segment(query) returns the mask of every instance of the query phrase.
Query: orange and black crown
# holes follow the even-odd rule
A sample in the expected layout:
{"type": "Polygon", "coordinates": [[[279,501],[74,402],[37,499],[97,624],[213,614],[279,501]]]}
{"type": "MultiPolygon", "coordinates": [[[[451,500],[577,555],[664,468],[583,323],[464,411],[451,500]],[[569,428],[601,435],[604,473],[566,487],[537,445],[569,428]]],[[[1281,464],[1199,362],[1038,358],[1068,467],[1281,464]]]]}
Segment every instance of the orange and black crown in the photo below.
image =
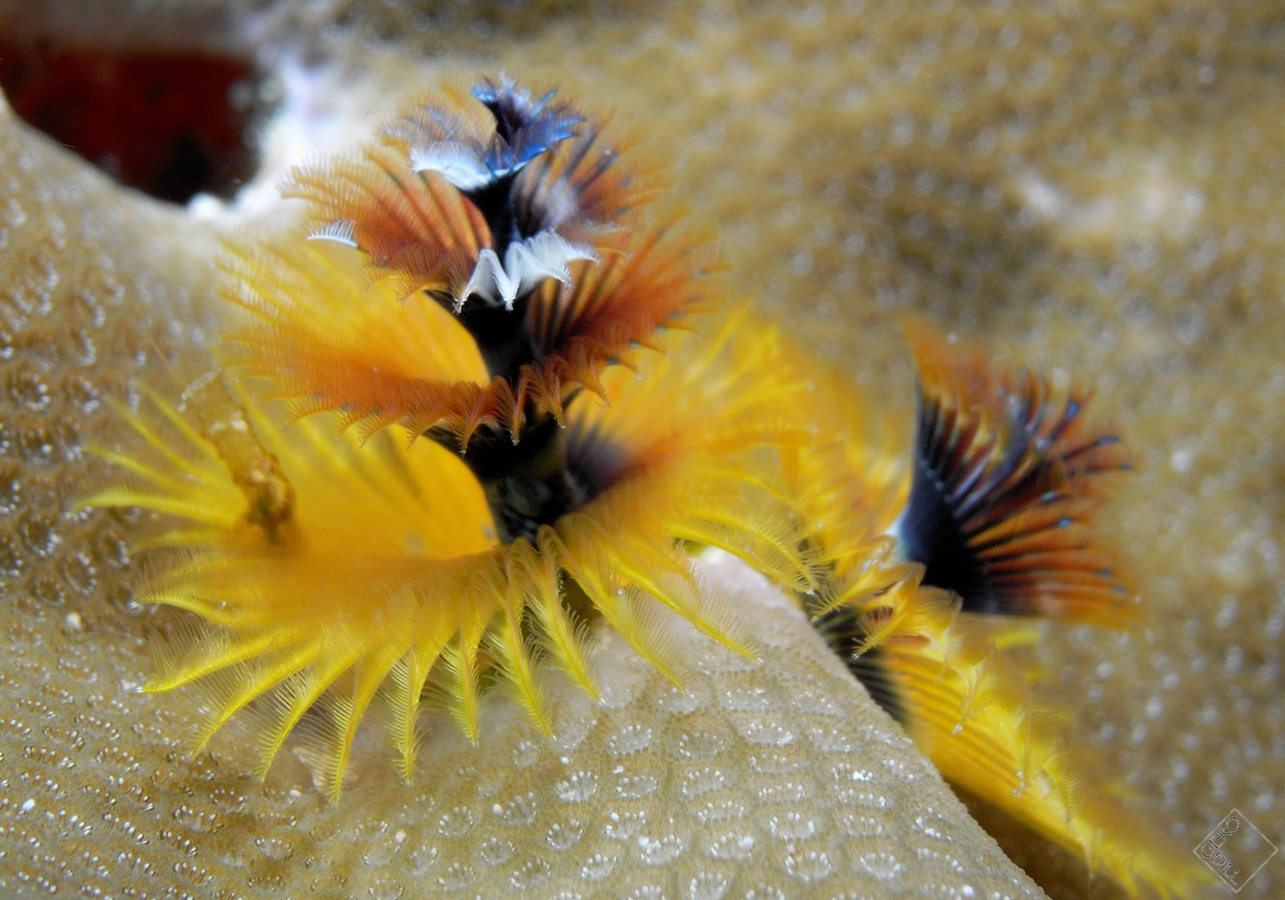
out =
{"type": "MultiPolygon", "coordinates": [[[[358,249],[368,283],[380,283],[404,304],[427,298],[449,311],[475,342],[486,374],[480,379],[381,366],[366,379],[342,365],[345,354],[362,356],[365,349],[329,340],[322,366],[309,346],[276,355],[271,372],[263,372],[261,342],[252,334],[239,361],[274,382],[306,412],[333,409],[373,430],[397,420],[419,434],[437,427],[465,447],[480,426],[517,434],[549,415],[561,421],[566,400],[582,387],[600,393],[599,375],[605,366],[630,359],[635,348],[651,344],[656,329],[673,325],[698,306],[702,290],[692,278],[706,267],[693,256],[694,243],[674,236],[672,227],[647,223],[640,213],[655,190],[654,178],[621,164],[621,149],[604,139],[603,127],[549,92],[537,98],[511,80],[482,78],[468,92],[448,90],[434,95],[384,129],[382,142],[366,147],[358,156],[293,173],[285,193],[306,200],[305,225],[309,237],[358,249]]],[[[401,326],[394,318],[383,317],[386,330],[401,326]]]]}
{"type": "Polygon", "coordinates": [[[1133,594],[1096,530],[1095,519],[1103,500],[1102,476],[1128,468],[1117,437],[1086,424],[1085,411],[1091,395],[1073,386],[1060,392],[1044,377],[1029,371],[994,377],[983,360],[919,329],[910,333],[919,369],[917,423],[910,497],[894,529],[907,559],[924,564],[923,583],[950,590],[961,598],[964,612],[1043,616],[1117,624],[1129,616],[1133,594]]]}

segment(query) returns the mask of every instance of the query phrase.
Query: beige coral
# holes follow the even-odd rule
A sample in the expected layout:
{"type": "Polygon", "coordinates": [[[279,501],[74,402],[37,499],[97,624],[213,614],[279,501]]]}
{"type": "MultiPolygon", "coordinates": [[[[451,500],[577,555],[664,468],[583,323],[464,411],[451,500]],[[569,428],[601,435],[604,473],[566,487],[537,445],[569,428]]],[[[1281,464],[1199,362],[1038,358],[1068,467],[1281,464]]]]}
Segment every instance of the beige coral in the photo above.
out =
{"type": "MultiPolygon", "coordinates": [[[[490,5],[335,3],[254,5],[147,4],[149,33],[173,21],[221,22],[218,33],[176,26],[168,39],[245,46],[247,41],[307,43],[320,59],[370,32],[403,51],[431,51],[426,68],[470,73],[479,66],[565,80],[655,137],[658,153],[681,155],[675,178],[699,220],[717,225],[736,285],[827,355],[908,407],[908,367],[889,323],[896,310],[926,311],[960,331],[984,331],[998,351],[1047,368],[1098,378],[1100,406],[1113,412],[1138,455],[1138,472],[1107,512],[1154,614],[1151,630],[1129,637],[1048,626],[1038,645],[1049,696],[1074,712],[1073,735],[1156,807],[1179,843],[1193,845],[1231,806],[1239,806],[1275,843],[1285,843],[1285,675],[1281,660],[1285,470],[1281,468],[1285,267],[1281,18],[1278,4],[1038,3],[700,5],[658,12],[636,5],[547,4],[516,26],[490,5]],[[328,38],[321,26],[342,18],[349,30],[328,38]]],[[[122,194],[10,122],[0,134],[3,412],[0,422],[0,576],[6,584],[6,688],[20,706],[4,719],[4,871],[58,879],[102,865],[166,879],[205,867],[202,806],[172,816],[164,797],[193,790],[252,835],[244,806],[261,796],[227,758],[182,763],[174,711],[123,689],[139,678],[138,637],[147,621],[122,606],[124,519],[64,515],[77,447],[106,427],[101,398],[124,393],[131,373],[163,371],[158,355],[200,366],[212,231],[163,206],[122,194]],[[89,825],[123,844],[109,857],[55,852],[89,825]],[[108,779],[134,764],[159,780],[113,785],[108,779]],[[199,792],[175,773],[211,779],[199,792]]],[[[1285,879],[1279,856],[1242,894],[1272,897],[1285,879]]],[[[237,875],[272,880],[296,869],[297,856],[237,875]]],[[[141,21],[124,0],[107,10],[141,21]]],[[[289,814],[263,827],[291,829],[289,814]]]]}

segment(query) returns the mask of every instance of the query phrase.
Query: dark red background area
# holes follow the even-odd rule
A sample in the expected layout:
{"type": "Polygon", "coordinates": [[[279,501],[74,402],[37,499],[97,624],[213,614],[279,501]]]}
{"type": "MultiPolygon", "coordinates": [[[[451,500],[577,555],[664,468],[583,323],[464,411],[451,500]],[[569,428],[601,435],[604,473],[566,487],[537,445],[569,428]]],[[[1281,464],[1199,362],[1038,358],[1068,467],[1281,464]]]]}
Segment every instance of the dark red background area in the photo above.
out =
{"type": "Polygon", "coordinates": [[[48,41],[19,41],[0,36],[0,83],[13,109],[20,117],[124,183],[164,200],[183,204],[198,191],[229,197],[253,171],[256,156],[246,137],[254,106],[254,72],[246,60],[197,52],[141,52],[60,46],[48,41]]]}

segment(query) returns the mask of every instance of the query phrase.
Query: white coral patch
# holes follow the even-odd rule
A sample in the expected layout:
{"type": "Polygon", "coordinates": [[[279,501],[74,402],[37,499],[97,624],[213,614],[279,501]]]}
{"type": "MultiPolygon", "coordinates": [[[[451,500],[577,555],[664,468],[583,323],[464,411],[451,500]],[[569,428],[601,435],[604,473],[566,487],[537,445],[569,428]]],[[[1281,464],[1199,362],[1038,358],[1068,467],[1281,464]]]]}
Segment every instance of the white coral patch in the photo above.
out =
{"type": "MultiPolygon", "coordinates": [[[[408,80],[409,59],[394,52],[363,57],[361,65],[333,63],[319,64],[305,63],[298,54],[286,53],[260,60],[275,76],[260,89],[277,96],[275,112],[264,125],[259,143],[259,162],[257,174],[239,190],[231,203],[208,194],[197,194],[190,200],[186,211],[195,218],[216,219],[223,217],[256,218],[275,216],[289,206],[283,206],[279,188],[283,178],[295,167],[355,150],[367,136],[375,132],[387,114],[391,98],[401,97],[408,80]]],[[[425,78],[432,72],[423,69],[425,78]]]]}

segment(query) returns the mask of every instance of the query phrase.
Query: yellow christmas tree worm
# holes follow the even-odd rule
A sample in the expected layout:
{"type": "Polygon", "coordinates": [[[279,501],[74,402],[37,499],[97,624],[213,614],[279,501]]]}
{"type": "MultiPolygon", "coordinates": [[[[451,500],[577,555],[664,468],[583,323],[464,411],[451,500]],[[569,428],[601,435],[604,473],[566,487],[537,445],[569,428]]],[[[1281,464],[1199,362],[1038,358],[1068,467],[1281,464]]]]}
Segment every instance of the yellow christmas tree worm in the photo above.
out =
{"type": "Polygon", "coordinates": [[[666,326],[689,325],[709,298],[700,255],[637,212],[648,191],[621,167],[597,126],[551,93],[535,98],[511,81],[480,80],[470,92],[432,97],[354,159],[297,173],[289,191],[304,200],[303,227],[228,246],[223,295],[235,307],[222,355],[239,405],[221,418],[154,410],[187,443],[184,455],[156,437],[147,413],[132,418],[159,461],[111,453],[143,486],[104,491],[89,504],[138,506],[188,521],[151,540],[181,557],[164,568],[149,599],[195,612],[204,622],[165,651],[155,690],[198,681],[204,697],[202,742],[239,711],[253,720],[264,769],[292,731],[333,797],[340,793],[355,733],[373,705],[410,776],[425,697],[442,706],[477,741],[480,691],[503,682],[536,724],[548,729],[545,677],[551,664],[592,695],[596,689],[583,625],[602,616],[656,669],[677,680],[680,667],[655,620],[659,603],[742,654],[752,652],[731,611],[691,573],[683,542],[723,547],[796,592],[855,674],[955,781],[1109,870],[1123,885],[1164,884],[1156,855],[1131,859],[1126,837],[1076,784],[1053,737],[1039,727],[994,652],[964,632],[957,611],[1042,614],[1101,621],[1119,619],[1128,598],[1092,531],[1097,475],[1120,466],[1113,440],[1081,430],[1081,395],[1055,398],[1037,376],[993,382],[982,368],[921,336],[920,416],[911,458],[859,431],[832,384],[808,391],[806,368],[782,351],[772,330],[736,315],[693,336],[666,326]],[[321,452],[316,412],[337,415],[341,442],[321,452]],[[273,411],[252,402],[241,381],[286,404],[273,411]]]}
{"type": "Polygon", "coordinates": [[[1063,745],[1055,712],[1040,707],[1020,674],[975,626],[997,614],[1042,615],[1115,625],[1137,616],[1091,521],[1101,501],[1099,475],[1123,466],[1115,439],[1081,424],[1085,395],[1074,388],[1059,397],[1039,375],[994,378],[977,352],[964,352],[917,326],[910,331],[919,369],[918,413],[913,437],[888,417],[875,414],[836,377],[816,376],[813,415],[825,423],[833,444],[798,459],[799,494],[809,506],[816,552],[825,572],[820,591],[803,599],[816,625],[875,700],[904,727],[947,780],[1083,857],[1090,870],[1106,873],[1132,894],[1146,886],[1164,895],[1186,896],[1207,880],[1207,873],[1102,786],[1088,783],[1063,745]]]}
{"type": "Polygon", "coordinates": [[[564,598],[567,583],[655,666],[677,678],[682,670],[652,627],[657,602],[674,609],[706,633],[746,653],[751,645],[729,609],[694,579],[677,539],[724,547],[799,591],[811,587],[798,523],[773,480],[775,447],[809,438],[775,412],[794,404],[800,385],[781,380],[775,334],[740,335],[735,319],[705,338],[673,333],[674,355],[648,354],[636,374],[619,368],[603,380],[609,404],[584,394],[569,407],[568,453],[602,485],[593,500],[539,528],[534,538],[498,543],[484,493],[457,455],[430,441],[404,442],[386,430],[363,443],[347,432],[336,443],[314,419],[286,425],[242,394],[221,427],[254,435],[290,486],[291,506],[266,524],[250,478],[212,435],[162,402],[149,399],[130,420],[151,451],[137,455],[103,452],[130,472],[127,485],[108,487],[85,501],[86,506],[138,506],[164,515],[148,546],[168,548],[170,557],[142,599],[191,610],[203,623],[166,649],[152,690],[202,681],[202,742],[236,712],[248,706],[258,728],[261,769],[268,767],[286,736],[300,723],[332,793],[338,793],[355,730],[371,703],[382,705],[392,741],[408,774],[417,743],[419,702],[426,692],[441,696],[464,731],[476,739],[478,691],[485,680],[504,680],[536,722],[547,728],[542,699],[546,659],[591,693],[596,689],[580,612],[564,598]]]}
{"type": "Polygon", "coordinates": [[[289,732],[300,730],[332,796],[338,795],[356,729],[373,702],[386,706],[391,738],[408,775],[416,748],[420,700],[436,697],[470,738],[478,740],[478,693],[492,680],[506,683],[534,721],[547,730],[544,678],[549,662],[592,694],[596,689],[583,629],[589,616],[602,616],[650,663],[673,679],[681,672],[654,620],[660,604],[741,653],[753,653],[730,610],[692,575],[684,542],[723,547],[797,592],[816,587],[802,526],[780,479],[781,454],[813,439],[811,430],[792,416],[805,387],[784,365],[775,334],[735,318],[706,323],[706,336],[660,328],[694,312],[705,289],[689,243],[668,243],[659,229],[625,229],[640,188],[581,115],[548,94],[536,99],[511,81],[482,79],[467,98],[447,92],[391,126],[396,156],[374,146],[358,161],[296,178],[309,226],[230,245],[222,267],[232,314],[223,352],[236,401],[223,420],[204,427],[161,403],[130,417],[155,460],[110,453],[140,484],[101,491],[86,505],[143,507],[187,522],[152,537],[150,544],[187,552],[164,568],[148,599],[194,611],[204,622],[181,652],[168,653],[154,690],[200,680],[208,697],[200,742],[243,708],[260,723],[262,767],[268,766],[289,732]],[[312,412],[337,413],[340,442],[327,446],[312,412]],[[245,383],[287,403],[269,410],[250,399],[245,383]],[[185,453],[155,435],[156,419],[167,422],[185,453]]]}

